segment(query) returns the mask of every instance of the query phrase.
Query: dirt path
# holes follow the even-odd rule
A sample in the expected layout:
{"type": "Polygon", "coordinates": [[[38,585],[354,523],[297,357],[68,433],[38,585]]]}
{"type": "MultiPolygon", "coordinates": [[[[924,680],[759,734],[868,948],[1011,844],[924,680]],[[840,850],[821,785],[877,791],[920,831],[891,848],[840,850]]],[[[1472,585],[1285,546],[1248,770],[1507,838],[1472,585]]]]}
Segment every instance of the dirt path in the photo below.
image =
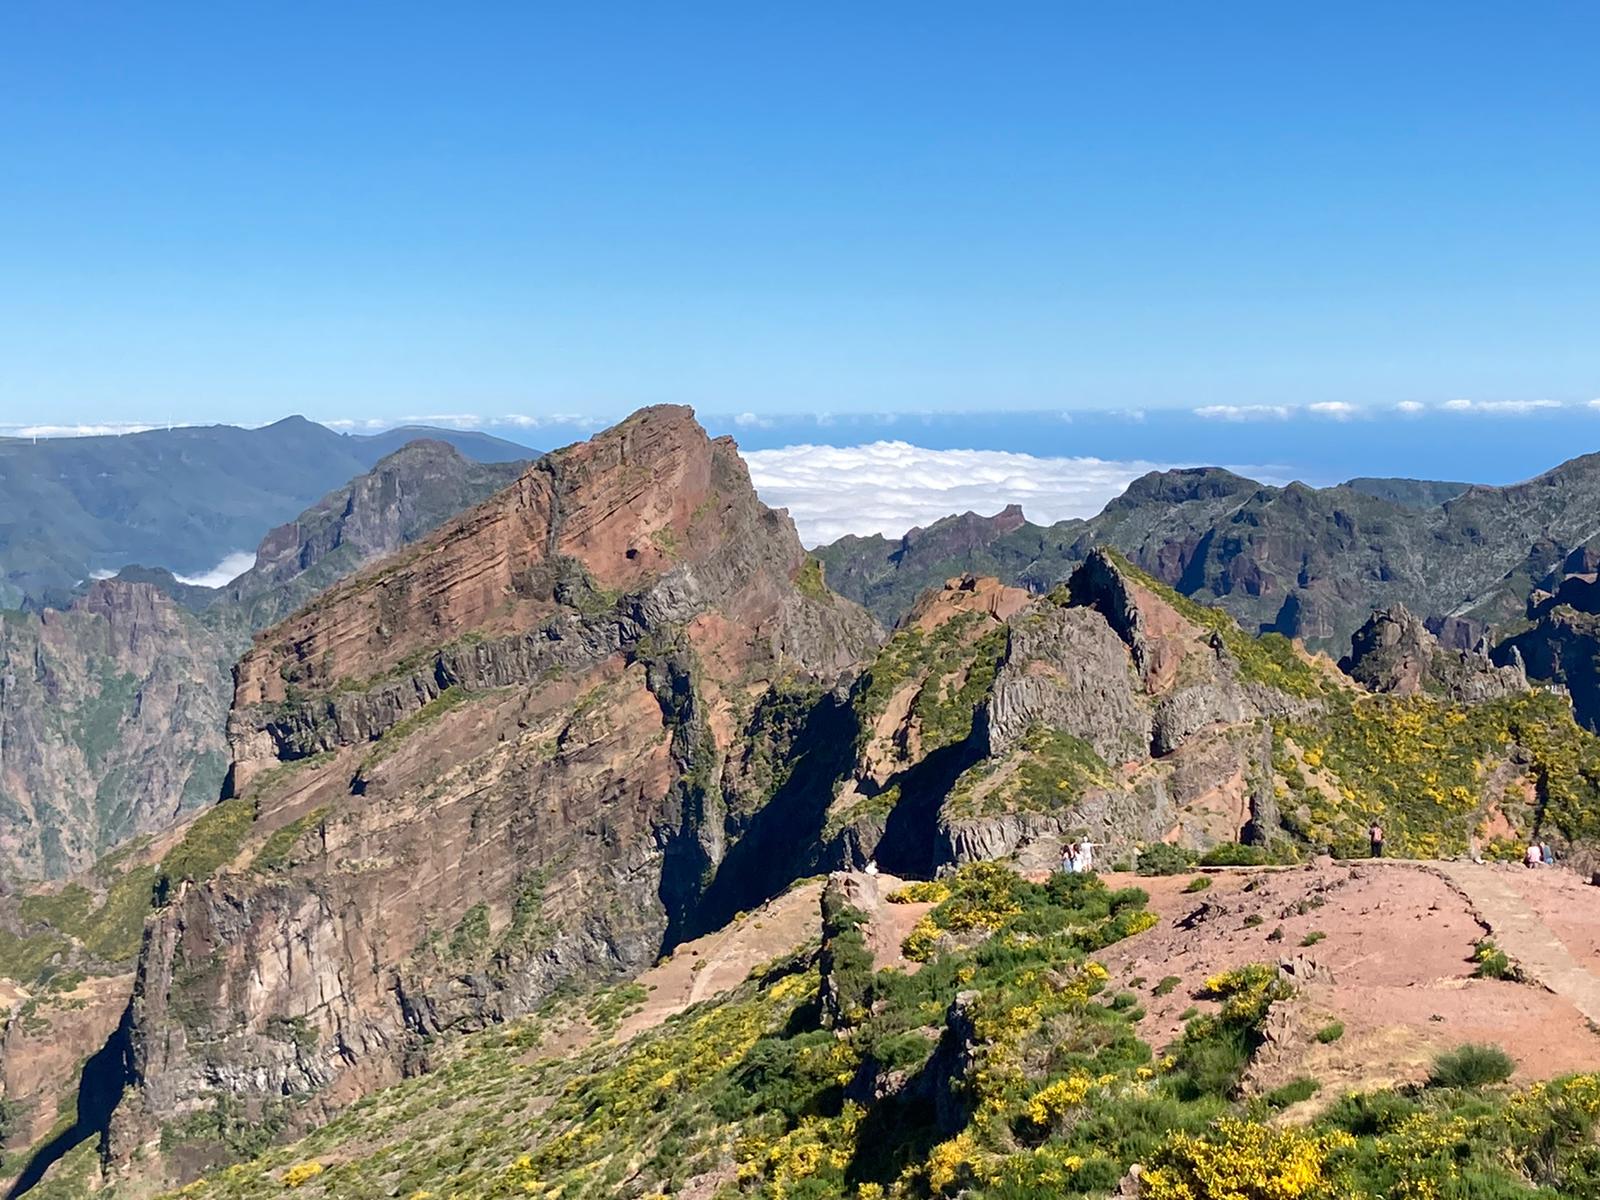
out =
{"type": "MultiPolygon", "coordinates": [[[[1457,864],[1362,860],[1348,863],[1320,862],[1287,869],[1205,870],[1209,885],[1190,894],[1191,875],[1151,878],[1107,876],[1108,886],[1133,885],[1148,891],[1159,926],[1109,947],[1099,957],[1112,973],[1112,987],[1134,992],[1145,1012],[1139,1032],[1158,1052],[1181,1035],[1190,1009],[1213,1011],[1201,988],[1210,975],[1256,961],[1312,966],[1254,1069],[1253,1081],[1266,1091],[1301,1075],[1319,1080],[1324,1103],[1347,1091],[1421,1083],[1437,1054],[1469,1041],[1503,1047],[1518,1063],[1518,1078],[1529,1080],[1594,1068],[1600,1061],[1600,1042],[1568,990],[1474,977],[1473,947],[1497,913],[1481,912],[1466,886],[1489,892],[1472,874],[1463,886],[1442,869],[1457,864]],[[1345,1032],[1324,1043],[1315,1035],[1337,1023],[1345,1032]]],[[[1530,888],[1528,908],[1543,914],[1598,908],[1589,897],[1556,891],[1558,871],[1526,882],[1511,868],[1474,868],[1505,885],[1530,888]]],[[[1582,957],[1600,935],[1600,916],[1575,941],[1568,948],[1582,957]]],[[[1511,954],[1517,954],[1510,931],[1497,941],[1511,954]]],[[[1547,917],[1545,934],[1564,927],[1547,917]]],[[[1600,970],[1600,950],[1586,961],[1600,970]]]]}
{"type": "Polygon", "coordinates": [[[623,1042],[667,1020],[670,1016],[743,982],[755,967],[801,945],[819,932],[821,881],[812,881],[796,887],[713,933],[679,946],[672,957],[640,975],[635,982],[648,989],[648,997],[642,1007],[625,1018],[615,1032],[615,1039],[623,1042]]]}
{"type": "MultiPolygon", "coordinates": [[[[1524,897],[1521,879],[1515,885],[1507,875],[1517,869],[1464,862],[1433,863],[1427,868],[1442,874],[1467,900],[1475,915],[1490,931],[1497,946],[1511,957],[1531,981],[1568,1001],[1592,1023],[1600,1026],[1600,978],[1583,964],[1524,897]]],[[[1551,878],[1549,887],[1559,887],[1562,881],[1551,878]]]]}

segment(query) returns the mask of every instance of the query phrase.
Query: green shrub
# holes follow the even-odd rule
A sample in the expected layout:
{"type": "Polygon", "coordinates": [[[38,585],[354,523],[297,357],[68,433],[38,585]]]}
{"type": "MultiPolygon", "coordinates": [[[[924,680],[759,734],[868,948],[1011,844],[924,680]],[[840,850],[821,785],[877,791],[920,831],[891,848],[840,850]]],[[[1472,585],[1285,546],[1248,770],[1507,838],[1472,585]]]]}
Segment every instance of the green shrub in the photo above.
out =
{"type": "Polygon", "coordinates": [[[1333,1127],[1340,1128],[1357,1137],[1370,1137],[1382,1135],[1398,1128],[1419,1111],[1419,1106],[1406,1096],[1394,1092],[1384,1091],[1369,1093],[1349,1093],[1335,1101],[1325,1115],[1325,1120],[1333,1127]]]}
{"type": "Polygon", "coordinates": [[[1515,1071],[1515,1063],[1508,1054],[1497,1046],[1480,1044],[1464,1044],[1455,1050],[1441,1054],[1435,1060],[1427,1082],[1430,1087],[1457,1088],[1477,1088],[1505,1081],[1515,1071]]]}
{"type": "Polygon", "coordinates": [[[1238,843],[1222,843],[1213,847],[1200,856],[1198,865],[1209,867],[1240,866],[1260,866],[1272,864],[1283,860],[1281,855],[1277,855],[1263,847],[1238,843]]]}
{"type": "Polygon", "coordinates": [[[1473,961],[1477,964],[1474,973],[1476,977],[1495,979],[1520,980],[1520,972],[1505,953],[1495,943],[1492,939],[1481,939],[1474,947],[1473,961]]]}
{"type": "Polygon", "coordinates": [[[1181,981],[1177,975],[1167,975],[1153,988],[1153,994],[1157,996],[1165,996],[1176,990],[1181,981]]]}
{"type": "Polygon", "coordinates": [[[1345,1029],[1344,1024],[1338,1020],[1324,1026],[1318,1030],[1315,1036],[1318,1042],[1324,1044],[1330,1044],[1339,1040],[1344,1035],[1345,1029]]]}
{"type": "Polygon", "coordinates": [[[1321,1085],[1317,1080],[1307,1077],[1299,1077],[1265,1094],[1263,1098],[1268,1107],[1278,1110],[1284,1109],[1308,1099],[1320,1090],[1321,1085]]]}
{"type": "Polygon", "coordinates": [[[1309,947],[1314,946],[1326,938],[1326,934],[1321,931],[1311,931],[1304,936],[1300,943],[1301,947],[1309,947]]]}
{"type": "Polygon", "coordinates": [[[1187,894],[1192,894],[1201,892],[1208,889],[1212,886],[1212,880],[1204,875],[1193,877],[1182,891],[1187,894]]]}
{"type": "Polygon", "coordinates": [[[1181,847],[1164,843],[1156,843],[1139,850],[1135,868],[1138,874],[1148,876],[1161,876],[1179,874],[1192,868],[1194,861],[1193,852],[1181,847]]]}

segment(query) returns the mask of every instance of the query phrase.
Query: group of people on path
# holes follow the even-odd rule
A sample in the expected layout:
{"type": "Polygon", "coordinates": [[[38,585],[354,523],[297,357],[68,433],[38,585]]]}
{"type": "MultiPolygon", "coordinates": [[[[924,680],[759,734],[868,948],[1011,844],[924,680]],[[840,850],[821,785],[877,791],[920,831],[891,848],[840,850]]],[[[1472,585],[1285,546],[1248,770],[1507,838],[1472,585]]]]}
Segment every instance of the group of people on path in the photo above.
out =
{"type": "Polygon", "coordinates": [[[1526,848],[1523,858],[1525,867],[1532,868],[1555,865],[1555,857],[1548,843],[1530,843],[1526,848]]]}
{"type": "Polygon", "coordinates": [[[1085,873],[1093,870],[1093,851],[1095,843],[1085,838],[1070,841],[1062,853],[1062,870],[1067,873],[1085,873]]]}

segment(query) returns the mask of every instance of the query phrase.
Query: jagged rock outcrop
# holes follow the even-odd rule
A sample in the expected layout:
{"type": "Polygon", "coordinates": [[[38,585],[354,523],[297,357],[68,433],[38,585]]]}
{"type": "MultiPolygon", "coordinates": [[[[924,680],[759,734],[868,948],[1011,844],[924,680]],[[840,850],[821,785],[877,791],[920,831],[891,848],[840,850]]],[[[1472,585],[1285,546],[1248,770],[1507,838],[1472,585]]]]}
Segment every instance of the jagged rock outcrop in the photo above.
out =
{"type": "MultiPolygon", "coordinates": [[[[1591,731],[1600,731],[1600,612],[1582,609],[1570,603],[1546,603],[1538,607],[1535,625],[1503,641],[1492,653],[1504,670],[1525,670],[1532,676],[1565,689],[1571,697],[1576,719],[1591,731]]],[[[1569,600],[1575,592],[1567,590],[1569,600]]]]}
{"type": "Polygon", "coordinates": [[[1377,612],[1353,636],[1351,653],[1339,663],[1342,670],[1372,691],[1408,695],[1423,693],[1466,702],[1478,702],[1526,691],[1530,688],[1521,658],[1515,651],[1506,666],[1495,666],[1483,642],[1467,652],[1445,649],[1420,620],[1400,604],[1377,612]]]}
{"type": "Polygon", "coordinates": [[[859,864],[876,855],[891,871],[928,871],[945,864],[1011,856],[1032,869],[1056,865],[1067,842],[1087,837],[1112,856],[1148,841],[1173,840],[1200,847],[1247,836],[1264,842],[1284,836],[1275,802],[1270,718],[1316,713],[1321,690],[1338,686],[1331,675],[1282,639],[1269,651],[1213,615],[1202,613],[1103,550],[1095,550],[1064,587],[1042,598],[1016,598],[1001,619],[977,598],[1001,593],[998,581],[957,580],[928,595],[862,676],[855,700],[864,725],[854,777],[840,789],[830,814],[840,860],[859,864]],[[943,737],[926,738],[929,726],[945,731],[943,737]]]}
{"type": "Polygon", "coordinates": [[[406,551],[352,577],[258,639],[236,670],[231,789],[257,816],[219,874],[178,887],[150,927],[135,989],[130,1038],[139,1099],[119,1116],[119,1145],[132,1146],[217,1091],[256,1105],[304,1095],[326,1110],[417,1066],[424,1039],[525,1013],[567,978],[635,973],[670,945],[765,801],[739,792],[749,773],[729,769],[745,731],[786,688],[823,698],[880,635],[867,613],[825,590],[786,516],[759,503],[732,441],[708,438],[685,408],[655,408],[532,466],[507,488],[406,551]]]}
{"type": "Polygon", "coordinates": [[[1116,764],[1143,755],[1151,743],[1152,713],[1136,696],[1139,684],[1130,666],[1128,650],[1111,625],[1093,609],[1045,605],[1010,628],[1006,651],[982,719],[987,755],[1001,755],[1033,728],[1042,724],[1086,740],[1101,757],[1116,764]]]}

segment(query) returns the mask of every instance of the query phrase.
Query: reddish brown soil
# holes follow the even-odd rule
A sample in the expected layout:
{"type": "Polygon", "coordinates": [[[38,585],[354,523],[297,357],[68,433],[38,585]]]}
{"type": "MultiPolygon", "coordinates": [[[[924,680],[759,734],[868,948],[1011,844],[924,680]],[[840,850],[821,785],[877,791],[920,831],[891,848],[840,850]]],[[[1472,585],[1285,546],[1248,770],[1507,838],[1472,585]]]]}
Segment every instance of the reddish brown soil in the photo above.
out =
{"type": "MultiPolygon", "coordinates": [[[[1158,1050],[1180,1036],[1184,1011],[1215,1007],[1197,996],[1207,977],[1250,962],[1292,961],[1307,978],[1275,1021],[1276,1043],[1258,1066],[1263,1087],[1304,1074],[1320,1080],[1327,1096],[1344,1090],[1418,1081],[1438,1051],[1469,1041],[1497,1043],[1517,1060],[1519,1077],[1543,1078],[1600,1065],[1600,1041],[1571,999],[1534,984],[1474,978],[1473,945],[1486,933],[1461,890],[1434,868],[1398,862],[1208,873],[1212,886],[1196,895],[1183,892],[1192,875],[1152,879],[1110,875],[1111,886],[1137,885],[1147,890],[1161,926],[1104,951],[1113,986],[1135,990],[1147,1011],[1140,1030],[1158,1050]],[[1342,1038],[1322,1045],[1312,1035],[1337,1020],[1345,1026],[1342,1038]],[[1181,981],[1167,996],[1156,996],[1153,989],[1169,974],[1181,981]],[[1325,935],[1310,946],[1301,945],[1313,933],[1325,935]]],[[[1600,923],[1570,915],[1566,920],[1590,931],[1587,952],[1592,956],[1600,923]]]]}

